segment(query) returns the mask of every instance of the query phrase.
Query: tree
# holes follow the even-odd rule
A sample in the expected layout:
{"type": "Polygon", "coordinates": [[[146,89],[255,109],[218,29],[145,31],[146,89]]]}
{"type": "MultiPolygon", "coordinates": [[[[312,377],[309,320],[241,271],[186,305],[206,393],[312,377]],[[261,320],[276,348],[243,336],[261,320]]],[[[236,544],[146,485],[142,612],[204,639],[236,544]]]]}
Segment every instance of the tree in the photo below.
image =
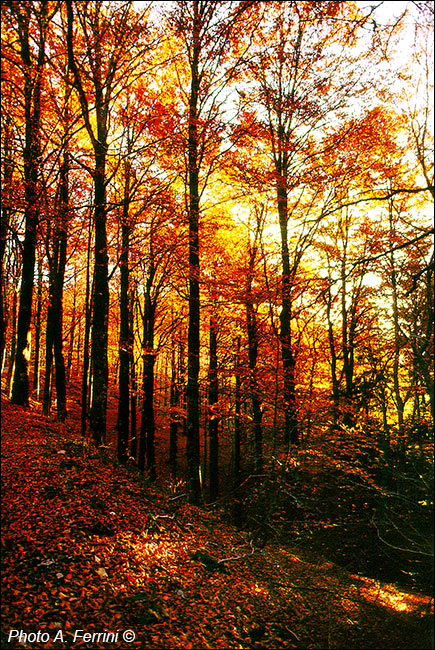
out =
{"type": "Polygon", "coordinates": [[[179,2],[170,19],[175,35],[182,38],[187,69],[179,71],[189,88],[184,91],[188,105],[188,122],[186,142],[187,156],[187,166],[186,197],[189,231],[188,257],[189,281],[188,366],[187,395],[187,443],[186,450],[188,467],[190,500],[195,503],[200,500],[201,490],[199,474],[200,457],[199,434],[199,392],[200,344],[200,247],[199,231],[201,196],[221,154],[220,144],[223,138],[224,128],[221,115],[222,93],[236,71],[240,56],[234,56],[232,50],[238,37],[242,43],[242,33],[240,27],[241,17],[252,3],[232,2],[226,11],[227,3],[218,2],[212,3],[202,0],[194,0],[190,2],[179,2]]]}
{"type": "Polygon", "coordinates": [[[215,311],[216,307],[212,305],[213,312],[210,317],[209,336],[209,343],[208,402],[209,415],[208,418],[208,428],[210,444],[209,449],[209,485],[210,483],[209,495],[211,502],[215,502],[219,494],[219,421],[220,419],[218,411],[219,390],[218,373],[217,349],[218,341],[218,320],[215,311]]]}
{"type": "Polygon", "coordinates": [[[68,58],[74,87],[77,92],[84,122],[93,148],[94,165],[91,171],[94,185],[94,225],[95,235],[94,252],[92,330],[91,341],[92,383],[93,387],[90,417],[90,428],[95,444],[105,443],[108,376],[107,343],[108,337],[109,284],[108,279],[106,168],[109,144],[110,111],[115,97],[120,90],[120,86],[132,83],[131,72],[135,66],[141,53],[137,45],[142,30],[142,20],[134,12],[130,2],[124,2],[106,4],[99,0],[95,2],[83,2],[76,6],[78,21],[74,21],[73,3],[67,3],[68,28],[67,35],[68,58]]]}
{"type": "Polygon", "coordinates": [[[20,46],[21,72],[24,79],[23,95],[25,128],[25,141],[23,151],[25,204],[24,208],[25,224],[25,231],[22,252],[22,273],[18,314],[15,365],[11,399],[13,403],[27,406],[29,398],[29,382],[26,353],[32,310],[32,305],[37,225],[38,221],[39,179],[39,171],[41,151],[40,133],[41,117],[41,93],[44,67],[46,60],[45,49],[48,27],[53,15],[46,3],[37,4],[28,2],[24,4],[11,4],[9,7],[20,46]],[[36,45],[33,45],[34,32],[36,36],[36,45]]]}
{"type": "MultiPolygon", "coordinates": [[[[317,224],[326,212],[321,209],[315,218],[311,212],[328,187],[318,165],[325,146],[321,142],[322,132],[329,131],[329,124],[335,119],[342,119],[353,96],[369,81],[363,73],[358,51],[354,48],[358,31],[366,19],[352,3],[332,2],[320,4],[293,2],[271,4],[268,16],[257,36],[254,54],[246,64],[246,74],[251,90],[241,128],[254,139],[266,145],[270,161],[263,173],[266,181],[274,185],[281,241],[281,292],[280,337],[284,390],[285,423],[284,436],[286,443],[298,444],[299,438],[295,384],[295,356],[292,338],[292,286],[305,248],[317,224]],[[301,199],[312,208],[302,216],[301,199]],[[294,235],[298,227],[306,230],[298,237],[294,235]]],[[[260,149],[259,159],[264,161],[264,148],[260,149]]]]}

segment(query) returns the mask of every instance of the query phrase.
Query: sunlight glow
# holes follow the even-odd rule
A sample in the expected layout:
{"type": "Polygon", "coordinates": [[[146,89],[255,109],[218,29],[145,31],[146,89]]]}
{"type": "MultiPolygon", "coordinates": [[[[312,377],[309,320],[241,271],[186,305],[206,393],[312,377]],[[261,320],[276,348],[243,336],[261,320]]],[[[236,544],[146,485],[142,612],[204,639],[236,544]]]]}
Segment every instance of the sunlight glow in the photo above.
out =
{"type": "Polygon", "coordinates": [[[374,604],[378,603],[395,611],[399,612],[428,613],[433,612],[433,600],[420,594],[414,594],[402,591],[392,584],[385,584],[381,586],[376,580],[362,579],[366,586],[360,590],[360,594],[368,601],[374,604]]]}

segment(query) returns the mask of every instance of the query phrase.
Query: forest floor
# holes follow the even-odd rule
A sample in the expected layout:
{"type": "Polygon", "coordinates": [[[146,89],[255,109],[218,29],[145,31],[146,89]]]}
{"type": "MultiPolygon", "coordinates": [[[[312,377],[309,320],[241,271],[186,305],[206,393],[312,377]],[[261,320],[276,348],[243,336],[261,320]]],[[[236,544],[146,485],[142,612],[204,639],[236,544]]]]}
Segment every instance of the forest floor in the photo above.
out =
{"type": "Polygon", "coordinates": [[[389,648],[394,649],[433,648],[433,598],[336,563],[320,551],[325,547],[291,539],[285,544],[272,536],[260,545],[248,531],[233,526],[219,510],[197,508],[188,504],[182,482],[160,481],[158,485],[147,485],[132,468],[117,467],[110,458],[87,447],[73,425],[60,425],[33,408],[27,410],[13,405],[2,397],[2,470],[3,496],[2,519],[3,577],[2,590],[2,648],[199,648],[389,648]]]}

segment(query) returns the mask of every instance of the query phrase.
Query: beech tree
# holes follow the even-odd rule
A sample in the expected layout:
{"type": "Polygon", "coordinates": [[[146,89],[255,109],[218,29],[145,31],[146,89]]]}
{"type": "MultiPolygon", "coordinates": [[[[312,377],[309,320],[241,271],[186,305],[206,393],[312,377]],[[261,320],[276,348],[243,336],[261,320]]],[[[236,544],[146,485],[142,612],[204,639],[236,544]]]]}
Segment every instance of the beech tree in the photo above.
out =
{"type": "Polygon", "coordinates": [[[23,79],[23,99],[25,130],[25,137],[22,155],[24,168],[24,207],[25,229],[22,251],[22,270],[16,338],[15,364],[11,399],[15,404],[28,405],[29,395],[29,382],[26,351],[31,320],[36,242],[38,217],[39,185],[39,171],[41,155],[40,127],[41,123],[41,92],[46,56],[45,49],[49,25],[54,13],[46,2],[36,3],[27,2],[23,4],[7,3],[8,9],[13,20],[11,26],[16,32],[19,45],[20,64],[16,63],[20,75],[23,79]],[[32,44],[35,37],[36,43],[32,44]]]}
{"type": "MultiPolygon", "coordinates": [[[[272,165],[281,242],[281,260],[282,264],[280,330],[281,355],[284,381],[285,439],[287,443],[298,444],[299,438],[295,384],[295,356],[291,330],[292,314],[292,284],[301,260],[301,245],[293,251],[290,235],[298,226],[295,217],[302,197],[315,190],[321,175],[316,167],[317,158],[321,155],[323,147],[319,142],[319,136],[333,118],[344,115],[351,97],[360,89],[363,79],[357,53],[352,50],[359,27],[365,22],[352,3],[329,2],[318,5],[310,3],[292,2],[271,5],[268,20],[258,32],[255,55],[251,57],[247,66],[247,77],[252,88],[241,128],[267,144],[272,165]]],[[[302,225],[316,222],[312,214],[307,213],[302,225]]]]}
{"type": "Polygon", "coordinates": [[[222,11],[227,3],[218,2],[212,3],[200,0],[190,2],[179,2],[170,19],[175,36],[182,39],[187,69],[180,71],[180,79],[184,79],[187,88],[183,89],[188,107],[188,124],[185,145],[186,153],[186,201],[189,229],[188,259],[189,275],[188,373],[186,394],[187,400],[187,458],[191,501],[199,502],[201,491],[199,473],[200,457],[199,434],[199,385],[198,381],[200,365],[200,242],[199,234],[200,214],[200,200],[209,178],[221,155],[220,145],[224,131],[224,126],[221,105],[223,91],[234,75],[241,56],[231,51],[237,38],[242,39],[241,19],[251,3],[232,2],[226,10],[222,11]]]}
{"type": "Polygon", "coordinates": [[[95,241],[93,283],[93,300],[91,346],[92,372],[92,400],[90,416],[90,428],[95,444],[105,443],[108,378],[107,350],[109,295],[107,238],[107,175],[106,167],[109,145],[110,112],[114,99],[122,84],[131,83],[130,73],[136,64],[140,55],[137,45],[141,33],[142,25],[139,15],[135,14],[130,1],[107,5],[101,1],[75,4],[78,20],[74,20],[74,5],[67,2],[68,28],[67,36],[68,58],[73,84],[77,92],[85,126],[93,148],[94,165],[91,171],[94,185],[94,219],[95,241]]]}

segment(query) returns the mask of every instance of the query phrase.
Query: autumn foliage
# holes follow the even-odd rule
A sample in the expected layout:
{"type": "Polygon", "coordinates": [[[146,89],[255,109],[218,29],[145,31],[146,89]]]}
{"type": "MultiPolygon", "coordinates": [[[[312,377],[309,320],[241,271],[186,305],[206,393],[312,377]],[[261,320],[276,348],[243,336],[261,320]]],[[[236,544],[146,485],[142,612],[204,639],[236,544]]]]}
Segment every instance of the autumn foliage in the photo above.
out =
{"type": "Polygon", "coordinates": [[[433,8],[431,2],[381,3],[375,8],[352,2],[226,2],[199,0],[172,3],[116,1],[47,2],[2,2],[2,99],[1,344],[5,497],[4,534],[6,628],[64,630],[64,647],[74,647],[73,629],[136,630],[135,647],[349,647],[402,647],[393,627],[409,635],[409,647],[427,646],[428,595],[433,581],[433,433],[434,411],[433,342],[433,8]]]}

